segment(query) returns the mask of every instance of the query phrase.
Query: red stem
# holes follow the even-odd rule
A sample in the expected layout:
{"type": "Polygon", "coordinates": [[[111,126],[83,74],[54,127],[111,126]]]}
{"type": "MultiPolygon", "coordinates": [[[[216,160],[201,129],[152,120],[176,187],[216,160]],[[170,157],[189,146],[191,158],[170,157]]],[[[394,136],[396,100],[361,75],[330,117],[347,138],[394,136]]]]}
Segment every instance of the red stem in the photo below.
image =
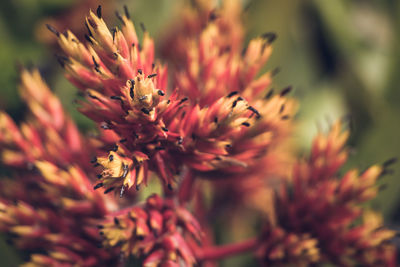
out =
{"type": "Polygon", "coordinates": [[[219,246],[213,246],[202,248],[198,248],[195,252],[197,259],[202,260],[216,260],[228,257],[234,255],[251,251],[251,250],[255,249],[258,243],[258,238],[252,238],[247,240],[232,244],[223,245],[219,246]]]}

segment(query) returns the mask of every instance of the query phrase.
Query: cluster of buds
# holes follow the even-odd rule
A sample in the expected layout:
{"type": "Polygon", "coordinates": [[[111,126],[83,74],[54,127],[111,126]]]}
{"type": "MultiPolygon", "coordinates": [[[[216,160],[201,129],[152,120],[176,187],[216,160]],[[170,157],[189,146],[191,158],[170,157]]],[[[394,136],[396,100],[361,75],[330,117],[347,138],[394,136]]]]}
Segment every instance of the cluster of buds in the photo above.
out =
{"type": "Polygon", "coordinates": [[[128,208],[118,212],[112,219],[99,227],[104,238],[103,244],[107,247],[120,247],[124,256],[134,255],[139,259],[143,260],[143,266],[182,266],[193,266],[196,261],[192,251],[188,244],[189,239],[199,242],[201,238],[201,231],[199,223],[196,220],[185,208],[175,205],[172,199],[163,199],[157,195],[152,195],[147,199],[145,203],[136,205],[132,208],[128,208]]]}
{"type": "MultiPolygon", "coordinates": [[[[58,98],[49,89],[40,76],[37,70],[30,72],[22,69],[21,76],[20,95],[26,102],[33,118],[26,123],[22,123],[20,129],[6,113],[0,112],[0,142],[2,162],[7,165],[25,169],[30,166],[37,160],[45,160],[62,166],[75,163],[79,163],[83,161],[88,157],[91,150],[89,143],[84,141],[73,121],[65,114],[58,98]]],[[[80,165],[89,171],[92,167],[87,163],[86,166],[80,165]]]]}
{"type": "Polygon", "coordinates": [[[18,128],[8,115],[1,113],[0,122],[0,152],[2,156],[2,164],[16,174],[13,180],[2,179],[0,189],[0,230],[9,233],[12,242],[20,249],[42,251],[32,255],[31,260],[26,266],[71,266],[77,264],[81,266],[97,266],[103,262],[111,264],[118,258],[116,253],[104,251],[98,248],[101,238],[97,231],[96,226],[110,210],[115,209],[115,202],[92,190],[92,185],[94,173],[89,163],[90,153],[94,153],[94,148],[90,145],[90,141],[81,136],[72,120],[65,114],[58,99],[53,95],[36,70],[31,72],[22,69],[20,92],[29,107],[31,117],[28,123],[24,123],[18,128]]]}
{"type": "Polygon", "coordinates": [[[395,248],[389,242],[394,236],[396,232],[383,227],[381,215],[361,207],[365,202],[374,198],[379,189],[376,183],[378,178],[387,172],[389,166],[394,160],[389,160],[381,166],[375,165],[361,173],[357,170],[350,170],[340,177],[338,171],[347,159],[348,153],[344,146],[348,136],[348,131],[342,131],[342,126],[340,122],[336,122],[328,135],[320,134],[315,138],[309,159],[296,165],[293,174],[293,181],[287,183],[277,195],[276,200],[276,217],[274,222],[268,225],[264,239],[263,245],[258,252],[268,265],[272,263],[288,263],[305,265],[320,262],[327,262],[342,266],[362,265],[367,266],[395,266],[395,248]]]}
{"type": "Polygon", "coordinates": [[[65,115],[60,102],[45,84],[37,71],[22,71],[20,92],[31,113],[30,121],[18,127],[8,115],[0,112],[0,161],[15,174],[15,179],[0,180],[0,231],[7,232],[17,247],[31,252],[31,260],[24,266],[116,266],[132,256],[140,261],[143,266],[213,266],[217,260],[247,252],[255,254],[262,265],[292,265],[305,266],[329,263],[340,265],[396,266],[395,251],[390,242],[395,233],[384,227],[381,216],[362,206],[377,195],[377,179],[387,172],[393,159],[380,166],[373,166],[361,173],[352,169],[340,177],[339,170],[347,160],[348,154],[345,144],[349,135],[340,122],[335,123],[328,135],[320,134],[315,138],[309,159],[295,163],[291,140],[297,103],[289,95],[291,86],[275,92],[271,87],[275,71],[259,74],[271,54],[275,33],[267,33],[250,41],[247,48],[242,48],[244,33],[240,18],[242,8],[239,1],[224,0],[220,8],[216,8],[211,0],[194,0],[191,8],[185,8],[183,23],[172,32],[161,50],[170,63],[170,76],[166,66],[155,60],[154,43],[143,26],[143,39],[139,40],[126,6],[123,14],[116,13],[122,28],[109,29],[104,21],[101,6],[94,12],[90,11],[84,23],[88,32],[81,41],[70,30],[60,33],[54,26],[46,25],[54,34],[63,54],[57,56],[67,79],[80,90],[79,110],[97,124],[100,135],[92,139],[82,136],[70,118],[65,115]],[[239,220],[266,226],[259,234],[247,240],[225,245],[214,245],[213,222],[228,216],[235,222],[239,220]],[[163,186],[163,196],[154,194],[141,203],[139,194],[132,194],[153,176],[160,178],[163,186]],[[254,221],[243,219],[243,203],[254,216],[254,221]],[[122,199],[106,193],[117,191],[122,199]]]}
{"type": "MultiPolygon", "coordinates": [[[[100,6],[95,13],[91,12],[86,20],[86,25],[89,31],[86,46],[82,43],[69,31],[63,34],[48,26],[57,36],[61,47],[67,56],[60,57],[66,72],[67,78],[85,92],[87,100],[81,103],[80,111],[98,123],[100,128],[112,130],[120,139],[109,153],[100,155],[94,165],[102,167],[99,177],[100,181],[94,188],[106,187],[106,193],[118,188],[121,196],[125,190],[134,186],[138,189],[142,183],[147,184],[148,172],[153,171],[171,188],[177,174],[184,165],[198,172],[235,173],[253,172],[258,168],[250,168],[251,165],[264,166],[272,157],[265,157],[267,151],[277,152],[275,144],[290,132],[290,120],[295,110],[295,102],[285,97],[289,90],[284,90],[276,96],[270,91],[260,101],[252,98],[268,88],[271,73],[252,81],[270,53],[270,38],[252,41],[243,58],[236,49],[230,55],[228,61],[215,63],[215,71],[210,67],[211,73],[221,73],[223,66],[231,66],[236,69],[227,70],[225,76],[195,77],[190,78],[190,73],[178,72],[183,78],[177,77],[176,83],[179,93],[175,91],[170,94],[168,99],[163,99],[168,93],[166,68],[159,63],[154,64],[154,45],[146,30],[140,47],[133,24],[129,19],[129,14],[125,8],[125,15],[116,14],[122,23],[122,30],[115,29],[110,31],[103,20],[100,6]],[[183,85],[185,79],[191,79],[195,84],[193,89],[183,85]],[[214,88],[205,88],[200,80],[213,82],[214,88]],[[241,95],[250,97],[251,103],[241,95]],[[261,164],[259,158],[268,159],[261,164]],[[239,64],[232,64],[233,57],[239,64]],[[218,86],[213,80],[222,83],[218,86]]],[[[226,57],[217,53],[190,63],[200,65],[205,71],[208,61],[221,60],[226,57]]],[[[209,47],[203,47],[192,49],[208,51],[209,47]]],[[[212,36],[204,35],[205,41],[212,36]]]]}
{"type": "MultiPolygon", "coordinates": [[[[239,1],[222,1],[221,8],[215,8],[211,1],[199,1],[192,1],[192,7],[185,9],[182,21],[171,27],[172,33],[165,39],[162,50],[164,56],[172,62],[173,76],[173,84],[194,104],[194,108],[187,112],[177,123],[184,134],[183,153],[174,153],[174,158],[183,156],[181,161],[194,170],[201,177],[230,179],[216,179],[213,188],[217,195],[216,204],[222,199],[232,199],[232,207],[240,207],[239,203],[244,203],[264,212],[266,208],[255,199],[264,197],[273,178],[279,181],[288,175],[289,166],[293,161],[293,150],[290,145],[290,138],[293,128],[293,120],[297,107],[296,101],[289,97],[291,86],[278,91],[272,88],[272,78],[277,73],[277,69],[258,75],[272,53],[272,43],[277,37],[275,33],[266,33],[250,41],[247,47],[243,48],[244,33],[240,18],[242,7],[239,1]],[[186,49],[176,49],[183,46],[186,49]]],[[[179,131],[169,126],[169,130],[179,131]]]]}
{"type": "MultiPolygon", "coordinates": [[[[159,63],[154,63],[154,45],[146,30],[140,46],[133,23],[129,18],[129,13],[125,7],[125,15],[117,14],[122,23],[122,29],[115,28],[110,32],[102,18],[101,6],[98,7],[96,14],[91,11],[85,22],[89,32],[86,36],[87,45],[82,44],[70,31],[62,34],[49,25],[49,29],[57,35],[59,44],[66,55],[59,58],[66,71],[66,75],[69,80],[84,92],[86,100],[81,103],[80,111],[96,122],[103,129],[111,131],[120,138],[111,151],[107,154],[99,156],[95,164],[104,168],[99,176],[101,182],[97,184],[96,188],[104,186],[107,192],[117,188],[121,188],[121,196],[125,189],[134,186],[138,189],[142,182],[147,183],[148,168],[156,168],[160,153],[163,144],[171,138],[163,121],[176,114],[182,101],[171,95],[169,100],[163,99],[166,93],[167,77],[166,68],[159,63]]],[[[172,184],[171,177],[165,177],[166,184],[172,184]]],[[[178,142],[176,137],[173,142],[178,142]]]]}
{"type": "Polygon", "coordinates": [[[167,59],[174,68],[181,69],[185,68],[185,62],[189,59],[187,55],[192,55],[196,58],[196,53],[192,54],[187,52],[189,48],[196,45],[197,39],[206,27],[211,23],[217,27],[220,34],[217,39],[220,46],[230,50],[240,50],[244,37],[244,31],[242,23],[242,4],[238,1],[233,1],[223,0],[219,8],[215,6],[215,2],[207,0],[195,0],[190,2],[192,4],[183,6],[177,20],[165,31],[168,33],[163,36],[161,51],[162,56],[167,59]]]}

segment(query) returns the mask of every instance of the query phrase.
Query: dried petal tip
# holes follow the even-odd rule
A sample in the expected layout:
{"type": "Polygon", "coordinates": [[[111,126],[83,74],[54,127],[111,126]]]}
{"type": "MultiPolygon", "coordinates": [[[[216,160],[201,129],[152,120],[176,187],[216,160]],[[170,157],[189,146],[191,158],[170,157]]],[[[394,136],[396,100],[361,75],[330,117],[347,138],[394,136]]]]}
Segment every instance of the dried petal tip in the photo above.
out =
{"type": "Polygon", "coordinates": [[[96,190],[101,187],[103,187],[103,183],[99,183],[95,185],[93,189],[96,190]]]}
{"type": "Polygon", "coordinates": [[[102,7],[103,6],[99,5],[96,11],[96,13],[99,19],[100,18],[101,20],[102,16],[102,7]]]}
{"type": "Polygon", "coordinates": [[[383,163],[383,167],[385,168],[390,166],[391,165],[395,164],[396,163],[398,159],[396,157],[392,157],[394,158],[391,158],[387,160],[383,163]]]}
{"type": "Polygon", "coordinates": [[[292,87],[290,86],[287,87],[281,91],[280,96],[283,97],[288,94],[292,91],[292,87]]]}
{"type": "Polygon", "coordinates": [[[123,7],[125,15],[129,20],[130,18],[130,16],[129,11],[126,5],[123,6],[123,7]]]}
{"type": "Polygon", "coordinates": [[[104,194],[108,194],[109,193],[115,189],[115,187],[111,187],[107,189],[104,191],[104,194]]]}
{"type": "Polygon", "coordinates": [[[146,28],[143,22],[142,23],[141,21],[140,26],[143,32],[146,32],[146,28]]]}
{"type": "Polygon", "coordinates": [[[272,32],[268,32],[263,34],[262,33],[261,37],[266,40],[269,44],[276,40],[277,36],[277,34],[272,32]]]}
{"type": "Polygon", "coordinates": [[[239,93],[238,91],[234,91],[232,92],[227,95],[228,99],[229,98],[239,93]]]}
{"type": "Polygon", "coordinates": [[[46,24],[46,26],[50,32],[54,33],[58,38],[60,35],[59,31],[57,30],[52,26],[48,24],[46,24]]]}

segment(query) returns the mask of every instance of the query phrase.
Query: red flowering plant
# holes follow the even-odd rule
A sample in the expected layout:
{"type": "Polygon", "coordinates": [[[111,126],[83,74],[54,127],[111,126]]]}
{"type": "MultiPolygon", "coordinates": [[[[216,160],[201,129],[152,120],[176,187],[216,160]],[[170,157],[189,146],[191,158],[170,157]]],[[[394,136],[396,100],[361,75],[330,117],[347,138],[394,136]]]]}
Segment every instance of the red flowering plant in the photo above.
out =
{"type": "Polygon", "coordinates": [[[20,92],[30,111],[30,118],[19,127],[3,112],[0,117],[0,148],[3,165],[8,167],[14,178],[1,180],[0,195],[0,229],[8,234],[15,246],[30,253],[30,260],[23,266],[120,266],[133,258],[144,266],[215,266],[220,259],[251,252],[261,265],[307,265],[329,263],[344,265],[396,266],[395,250],[390,241],[395,233],[384,227],[380,215],[365,208],[362,204],[376,196],[376,179],[386,173],[390,162],[371,167],[363,173],[353,170],[340,177],[338,171],[347,159],[345,145],[348,135],[339,122],[333,125],[329,135],[319,134],[315,139],[309,159],[294,161],[295,154],[291,147],[297,102],[289,96],[290,87],[275,92],[270,87],[275,71],[259,74],[271,54],[275,33],[267,33],[250,41],[246,48],[242,47],[244,32],[240,19],[242,9],[238,1],[224,1],[220,7],[214,7],[210,1],[195,1],[185,10],[181,27],[174,27],[161,50],[170,67],[155,58],[154,43],[143,25],[143,38],[139,40],[127,9],[116,14],[122,27],[109,29],[103,19],[101,6],[87,16],[85,40],[79,40],[70,30],[60,33],[54,26],[46,25],[53,32],[63,54],[57,56],[67,79],[79,89],[84,98],[79,101],[80,111],[96,123],[99,133],[95,138],[80,134],[72,120],[64,112],[60,102],[41,79],[38,71],[22,70],[20,92]],[[255,221],[264,227],[251,232],[255,235],[247,240],[221,245],[216,244],[213,220],[228,217],[232,220],[242,220],[247,227],[255,221]],[[150,179],[158,178],[163,192],[144,199],[136,192],[149,190],[150,179]],[[243,218],[243,209],[253,214],[248,220],[243,218]],[[215,216],[218,210],[223,216],[215,216]]]}

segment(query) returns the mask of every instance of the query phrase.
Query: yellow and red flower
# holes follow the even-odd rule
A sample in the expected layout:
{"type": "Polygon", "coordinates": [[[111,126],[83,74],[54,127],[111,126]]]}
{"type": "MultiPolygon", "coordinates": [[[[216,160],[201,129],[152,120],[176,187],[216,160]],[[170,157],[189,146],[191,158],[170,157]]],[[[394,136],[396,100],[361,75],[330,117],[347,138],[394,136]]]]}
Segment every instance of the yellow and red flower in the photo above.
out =
{"type": "MultiPolygon", "coordinates": [[[[362,265],[367,266],[396,266],[396,260],[395,247],[388,242],[395,236],[395,231],[385,228],[383,224],[381,215],[361,207],[365,202],[374,198],[378,191],[377,180],[385,171],[387,164],[381,166],[375,165],[360,173],[357,169],[350,170],[340,177],[338,171],[347,160],[348,152],[344,146],[349,135],[348,131],[343,131],[341,122],[337,121],[332,127],[331,131],[326,135],[320,133],[314,140],[309,158],[296,164],[293,174],[293,181],[286,183],[276,197],[276,224],[268,224],[262,247],[259,252],[264,261],[268,265],[272,263],[286,262],[296,264],[301,259],[302,266],[317,262],[346,266],[362,265]],[[280,236],[290,237],[296,240],[300,240],[307,236],[306,246],[299,250],[292,250],[291,244],[283,239],[276,240],[270,236],[275,236],[278,232],[280,236]]],[[[301,243],[293,247],[298,247],[301,243]]]]}
{"type": "Polygon", "coordinates": [[[143,260],[143,266],[180,266],[181,263],[185,266],[194,266],[196,259],[188,243],[188,239],[201,240],[201,229],[199,224],[189,212],[185,208],[175,205],[172,199],[163,199],[157,195],[151,195],[143,205],[137,205],[132,208],[128,208],[115,214],[109,221],[99,227],[104,238],[103,244],[107,247],[120,247],[121,251],[125,257],[132,255],[139,259],[143,260]]]}

